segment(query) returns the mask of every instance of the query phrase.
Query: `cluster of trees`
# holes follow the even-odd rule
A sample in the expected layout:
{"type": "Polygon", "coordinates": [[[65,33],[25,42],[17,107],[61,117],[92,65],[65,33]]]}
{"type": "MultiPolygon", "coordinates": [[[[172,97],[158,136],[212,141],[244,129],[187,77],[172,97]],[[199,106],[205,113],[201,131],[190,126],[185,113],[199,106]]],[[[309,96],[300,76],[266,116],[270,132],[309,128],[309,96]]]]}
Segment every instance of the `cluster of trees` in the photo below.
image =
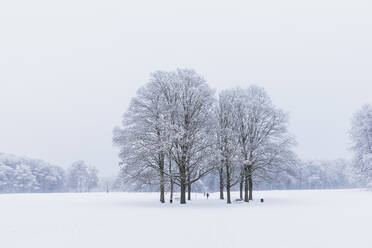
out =
{"type": "Polygon", "coordinates": [[[216,97],[215,93],[208,85],[201,75],[192,70],[184,69],[169,72],[161,71],[153,73],[148,83],[137,91],[137,96],[133,98],[127,111],[123,117],[122,127],[114,129],[113,142],[120,148],[121,168],[121,177],[126,184],[145,185],[157,185],[160,189],[160,201],[165,202],[164,194],[167,185],[170,191],[170,201],[173,202],[173,194],[175,187],[180,188],[180,204],[186,203],[186,190],[188,200],[191,199],[192,185],[196,185],[201,183],[200,179],[208,175],[217,175],[219,182],[220,196],[222,200],[226,189],[227,203],[231,203],[231,188],[239,184],[240,196],[246,202],[253,199],[253,185],[255,181],[261,181],[270,180],[279,173],[290,171],[296,163],[296,158],[291,149],[295,142],[287,130],[288,122],[288,117],[286,113],[274,106],[270,98],[263,88],[252,86],[244,89],[238,88],[223,91],[216,97]]]}
{"type": "Polygon", "coordinates": [[[8,154],[0,154],[0,192],[12,193],[23,192],[59,192],[64,190],[65,186],[65,171],[60,167],[51,165],[41,160],[37,160],[20,157],[8,154]]]}
{"type": "Polygon", "coordinates": [[[48,192],[87,191],[98,184],[97,170],[95,168],[86,166],[83,162],[75,162],[67,172],[62,168],[58,166],[52,165],[42,160],[31,159],[8,154],[0,153],[0,193],[14,193],[37,192],[48,192]],[[76,178],[78,178],[78,183],[76,184],[76,178]],[[88,170],[88,175],[84,174],[88,170]]]}
{"type": "Polygon", "coordinates": [[[350,132],[352,143],[352,149],[354,153],[354,165],[357,172],[367,183],[372,183],[372,106],[366,103],[353,117],[352,122],[352,126],[350,132]]]}

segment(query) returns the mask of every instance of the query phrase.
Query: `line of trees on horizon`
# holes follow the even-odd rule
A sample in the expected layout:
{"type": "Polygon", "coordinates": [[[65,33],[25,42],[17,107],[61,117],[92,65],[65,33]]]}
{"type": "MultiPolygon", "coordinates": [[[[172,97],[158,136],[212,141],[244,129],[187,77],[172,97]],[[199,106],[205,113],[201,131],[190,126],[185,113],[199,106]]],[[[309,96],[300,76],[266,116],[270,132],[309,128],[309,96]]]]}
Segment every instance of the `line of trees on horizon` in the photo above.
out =
{"type": "Polygon", "coordinates": [[[96,168],[88,165],[83,161],[76,161],[66,170],[59,166],[53,165],[39,159],[31,159],[26,157],[22,157],[9,154],[0,153],[0,193],[38,193],[61,192],[88,192],[99,185],[98,172],[96,168]]]}
{"type": "Polygon", "coordinates": [[[233,88],[225,90],[216,96],[215,91],[211,89],[202,76],[190,69],[178,69],[174,71],[159,71],[152,73],[149,82],[139,89],[136,96],[132,100],[128,109],[123,116],[122,126],[114,129],[113,143],[120,148],[121,177],[125,181],[138,184],[158,185],[160,193],[160,202],[165,203],[165,186],[170,185],[170,202],[173,202],[173,194],[175,186],[180,189],[180,203],[185,205],[186,199],[191,200],[192,185],[197,184],[204,177],[218,174],[220,198],[224,199],[225,189],[227,204],[231,203],[231,189],[239,184],[240,198],[247,202],[253,199],[253,191],[254,181],[258,180],[263,181],[270,180],[280,173],[293,171],[298,159],[292,150],[295,143],[294,139],[288,131],[288,115],[273,104],[269,96],[263,88],[253,85],[246,88],[233,88]]]}

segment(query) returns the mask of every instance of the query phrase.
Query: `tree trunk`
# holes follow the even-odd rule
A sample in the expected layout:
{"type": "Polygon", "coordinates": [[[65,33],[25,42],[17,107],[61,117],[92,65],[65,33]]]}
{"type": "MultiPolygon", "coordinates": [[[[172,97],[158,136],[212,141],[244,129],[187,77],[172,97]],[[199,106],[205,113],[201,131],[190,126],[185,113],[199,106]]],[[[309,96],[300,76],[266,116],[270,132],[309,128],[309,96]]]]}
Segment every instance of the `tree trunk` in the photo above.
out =
{"type": "Polygon", "coordinates": [[[171,178],[170,183],[170,203],[173,203],[173,197],[174,185],[173,178],[171,178]]]}
{"type": "Polygon", "coordinates": [[[250,165],[249,169],[248,174],[249,192],[249,200],[253,200],[253,186],[252,173],[252,169],[250,165]]]}
{"type": "Polygon", "coordinates": [[[246,167],[244,170],[245,174],[244,172],[244,200],[245,202],[249,202],[249,188],[248,175],[248,171],[246,167]]]}
{"type": "Polygon", "coordinates": [[[169,167],[170,183],[170,203],[173,203],[173,199],[174,183],[172,173],[172,163],[171,156],[169,156],[169,167]]]}
{"type": "Polygon", "coordinates": [[[188,198],[186,199],[190,201],[191,199],[191,184],[189,181],[187,184],[188,194],[188,198]]]}
{"type": "Polygon", "coordinates": [[[243,175],[240,175],[240,198],[242,201],[243,197],[243,186],[244,180],[243,179],[243,175]]]}
{"type": "Polygon", "coordinates": [[[181,167],[180,168],[180,203],[182,204],[186,204],[186,172],[185,168],[181,167]]]}
{"type": "Polygon", "coordinates": [[[230,191],[231,185],[230,187],[231,182],[230,175],[230,171],[228,167],[228,165],[226,165],[226,184],[227,200],[227,204],[231,204],[231,195],[230,191]]]}
{"type": "Polygon", "coordinates": [[[226,185],[227,199],[227,204],[231,204],[232,203],[231,200],[231,195],[230,190],[231,192],[230,188],[230,185],[226,185]]]}
{"type": "Polygon", "coordinates": [[[160,158],[160,162],[159,166],[160,172],[160,201],[161,203],[165,203],[165,182],[164,165],[164,155],[161,155],[160,158]]]}
{"type": "Polygon", "coordinates": [[[219,186],[220,192],[220,199],[223,200],[224,198],[224,189],[223,174],[223,170],[224,169],[220,168],[217,170],[219,171],[220,187],[219,186]]]}
{"type": "Polygon", "coordinates": [[[186,170],[187,186],[188,195],[187,196],[187,200],[189,200],[190,202],[191,198],[191,177],[190,172],[188,167],[186,170]]]}
{"type": "Polygon", "coordinates": [[[181,195],[180,196],[180,203],[182,204],[186,204],[186,186],[185,182],[182,182],[181,180],[180,191],[181,195]]]}
{"type": "Polygon", "coordinates": [[[165,186],[164,188],[164,183],[161,183],[160,186],[160,201],[161,203],[165,203],[165,188],[164,190],[165,186]]]}

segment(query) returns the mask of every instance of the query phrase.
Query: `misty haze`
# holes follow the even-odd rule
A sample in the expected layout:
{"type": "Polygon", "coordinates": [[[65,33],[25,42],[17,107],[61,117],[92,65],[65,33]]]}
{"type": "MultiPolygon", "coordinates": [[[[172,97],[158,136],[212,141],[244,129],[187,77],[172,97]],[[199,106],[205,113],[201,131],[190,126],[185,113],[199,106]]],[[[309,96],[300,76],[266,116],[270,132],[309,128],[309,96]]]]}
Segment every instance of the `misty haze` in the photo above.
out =
{"type": "Polygon", "coordinates": [[[222,247],[344,248],[348,247],[371,248],[372,240],[368,226],[372,219],[372,4],[367,0],[263,1],[169,1],[68,0],[61,2],[46,1],[4,0],[0,5],[0,248],[89,247],[222,247]]]}

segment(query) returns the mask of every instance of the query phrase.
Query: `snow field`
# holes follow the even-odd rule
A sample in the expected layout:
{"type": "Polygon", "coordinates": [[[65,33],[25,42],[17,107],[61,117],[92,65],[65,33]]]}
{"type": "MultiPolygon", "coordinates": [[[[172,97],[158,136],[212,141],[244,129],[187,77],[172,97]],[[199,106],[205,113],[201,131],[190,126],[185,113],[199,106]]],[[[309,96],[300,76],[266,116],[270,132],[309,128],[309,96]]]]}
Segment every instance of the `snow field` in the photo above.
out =
{"type": "MultiPolygon", "coordinates": [[[[256,201],[248,203],[236,203],[229,205],[218,199],[218,194],[211,194],[209,201],[200,194],[193,194],[194,200],[185,205],[167,203],[162,205],[158,202],[158,193],[89,193],[27,194],[0,195],[0,248],[11,248],[76,248],[87,247],[91,248],[106,247],[112,248],[121,247],[212,247],[216,248],[241,247],[311,248],[330,247],[341,248],[345,247],[372,248],[372,236],[369,228],[372,221],[372,192],[361,190],[315,190],[313,191],[271,191],[255,192],[256,201]],[[265,204],[258,201],[261,197],[265,198],[265,204]]],[[[233,193],[235,199],[238,193],[233,193]]]]}

